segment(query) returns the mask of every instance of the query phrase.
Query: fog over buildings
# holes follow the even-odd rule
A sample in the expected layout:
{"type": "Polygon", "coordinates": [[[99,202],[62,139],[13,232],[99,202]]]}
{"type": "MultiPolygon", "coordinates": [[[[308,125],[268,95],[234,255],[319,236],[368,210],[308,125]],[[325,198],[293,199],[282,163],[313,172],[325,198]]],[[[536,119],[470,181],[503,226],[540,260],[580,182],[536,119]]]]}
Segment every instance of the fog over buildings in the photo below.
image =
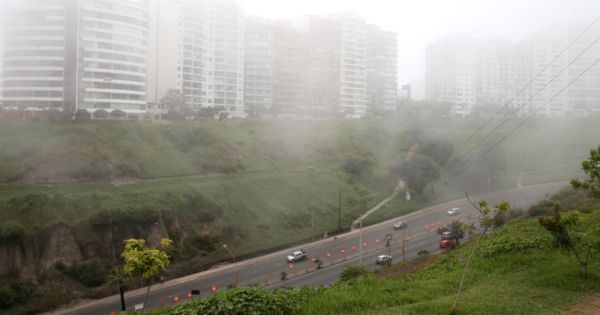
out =
{"type": "Polygon", "coordinates": [[[521,113],[536,111],[547,116],[560,116],[576,112],[598,111],[598,70],[591,71],[546,106],[553,94],[584,70],[600,52],[596,46],[564,72],[559,74],[599,33],[597,25],[543,74],[537,75],[592,19],[593,13],[600,11],[600,3],[590,0],[568,1],[482,1],[467,0],[448,2],[434,0],[403,4],[378,1],[306,1],[301,3],[259,0],[236,1],[226,0],[130,0],[7,0],[0,7],[3,14],[2,85],[2,103],[5,108],[25,108],[77,110],[121,110],[131,115],[157,115],[167,110],[160,106],[161,100],[170,90],[180,91],[190,109],[214,108],[234,118],[266,111],[280,115],[356,118],[396,108],[398,99],[406,98],[451,103],[454,115],[468,115],[475,106],[499,106],[511,100],[511,108],[524,109],[521,113]],[[520,90],[533,80],[528,89],[520,90]],[[538,93],[547,83],[548,88],[538,93]]]}
{"type": "Polygon", "coordinates": [[[434,101],[451,103],[453,114],[466,116],[477,106],[501,106],[508,105],[509,110],[505,113],[522,115],[536,113],[543,116],[564,116],[570,114],[582,114],[590,112],[600,112],[600,67],[593,67],[588,70],[600,56],[600,45],[595,44],[600,40],[600,24],[596,23],[587,32],[582,33],[589,24],[572,21],[555,24],[534,34],[524,40],[513,42],[503,39],[477,39],[470,37],[453,38],[440,40],[427,48],[426,98],[434,101]],[[563,93],[558,92],[567,87],[563,93]]]}

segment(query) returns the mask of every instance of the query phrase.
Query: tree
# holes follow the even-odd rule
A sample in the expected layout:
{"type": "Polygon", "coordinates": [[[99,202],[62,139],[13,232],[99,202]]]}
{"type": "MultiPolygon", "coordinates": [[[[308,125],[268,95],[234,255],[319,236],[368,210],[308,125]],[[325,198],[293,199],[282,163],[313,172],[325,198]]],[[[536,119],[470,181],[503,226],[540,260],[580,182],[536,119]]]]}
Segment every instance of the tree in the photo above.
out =
{"type": "Polygon", "coordinates": [[[178,90],[174,89],[169,89],[161,99],[160,102],[163,106],[166,109],[170,112],[175,112],[188,115],[191,111],[191,108],[186,104],[186,100],[184,95],[178,90]]]}
{"type": "Polygon", "coordinates": [[[110,116],[118,119],[126,116],[126,113],[124,111],[117,109],[110,111],[110,116]]]}
{"type": "Polygon", "coordinates": [[[146,305],[149,292],[156,276],[161,270],[166,270],[170,262],[169,257],[166,251],[173,242],[169,239],[161,239],[161,243],[160,248],[151,248],[146,246],[145,240],[141,239],[130,239],[125,241],[125,247],[121,256],[124,258],[123,272],[129,276],[141,275],[147,284],[147,289],[143,304],[146,305]]]}
{"type": "Polygon", "coordinates": [[[573,255],[576,259],[580,266],[582,275],[587,278],[587,271],[590,259],[600,252],[600,227],[596,224],[587,224],[579,211],[571,211],[567,213],[561,213],[560,206],[555,203],[554,215],[552,216],[538,218],[538,223],[553,235],[554,244],[558,247],[565,250],[573,255]]]}
{"type": "Polygon", "coordinates": [[[444,165],[451,156],[454,148],[453,144],[446,139],[436,138],[430,139],[424,139],[419,142],[419,153],[425,155],[429,157],[433,160],[440,165],[444,165]]]}
{"type": "Polygon", "coordinates": [[[96,118],[103,118],[101,119],[108,117],[109,113],[105,110],[103,109],[99,109],[94,112],[93,113],[93,117],[96,118]]]}
{"type": "Polygon", "coordinates": [[[74,113],[75,120],[90,120],[91,118],[91,113],[84,109],[79,109],[74,113]]]}
{"type": "Polygon", "coordinates": [[[117,265],[113,270],[111,275],[109,279],[109,284],[112,285],[118,286],[119,290],[121,305],[121,310],[126,312],[125,294],[125,290],[127,290],[126,279],[126,275],[123,269],[123,266],[117,265]]]}
{"type": "Polygon", "coordinates": [[[577,190],[583,190],[588,192],[594,199],[600,200],[600,146],[599,147],[591,150],[589,159],[583,161],[581,164],[583,170],[590,178],[583,180],[572,180],[571,185],[577,190]]]}
{"type": "Polygon", "coordinates": [[[428,184],[440,178],[440,173],[434,162],[428,157],[422,155],[418,155],[403,163],[400,167],[396,168],[394,172],[404,180],[411,189],[420,194],[428,184]]]}
{"type": "Polygon", "coordinates": [[[464,225],[461,221],[455,220],[448,225],[449,230],[451,233],[451,239],[455,240],[456,244],[459,245],[460,241],[464,238],[465,234],[465,230],[464,225]]]}
{"type": "MultiPolygon", "coordinates": [[[[497,225],[496,222],[502,215],[510,210],[510,204],[507,202],[505,200],[491,208],[486,200],[482,200],[477,204],[471,202],[472,205],[478,210],[480,214],[479,219],[480,223],[480,227],[483,228],[483,234],[487,234],[491,228],[497,225]]],[[[467,197],[470,201],[468,194],[467,197]]]]}

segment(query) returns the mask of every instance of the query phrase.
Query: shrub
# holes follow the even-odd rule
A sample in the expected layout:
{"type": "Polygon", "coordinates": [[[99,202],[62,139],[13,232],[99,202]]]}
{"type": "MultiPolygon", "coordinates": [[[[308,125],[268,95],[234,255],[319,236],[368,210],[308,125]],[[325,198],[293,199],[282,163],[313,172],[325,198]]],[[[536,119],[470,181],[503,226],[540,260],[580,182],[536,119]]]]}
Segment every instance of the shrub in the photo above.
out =
{"type": "Polygon", "coordinates": [[[90,120],[92,116],[91,113],[84,109],[80,109],[76,111],[74,115],[76,121],[77,120],[90,120]]]}
{"type": "Polygon", "coordinates": [[[21,224],[15,221],[8,221],[1,224],[0,227],[0,242],[18,242],[23,240],[25,236],[25,227],[21,224]]]}
{"type": "Polygon", "coordinates": [[[102,109],[98,109],[93,113],[93,117],[96,118],[105,118],[109,116],[109,114],[106,110],[102,109]]]}
{"type": "Polygon", "coordinates": [[[529,217],[547,216],[553,214],[553,210],[555,206],[555,202],[549,200],[545,200],[531,207],[530,207],[527,213],[529,217]]]}
{"type": "Polygon", "coordinates": [[[116,118],[122,118],[126,116],[126,114],[125,112],[121,110],[116,109],[110,112],[110,116],[116,118]]]}
{"type": "Polygon", "coordinates": [[[369,270],[362,266],[352,266],[343,270],[340,276],[340,281],[344,282],[347,281],[353,280],[363,276],[367,276],[369,274],[369,270]]]}
{"type": "Polygon", "coordinates": [[[23,302],[35,293],[35,286],[32,281],[23,279],[16,277],[4,281],[4,284],[0,288],[0,307],[10,307],[19,303],[23,302]]]}
{"type": "Polygon", "coordinates": [[[68,275],[82,284],[87,287],[96,287],[101,285],[105,283],[107,279],[106,276],[109,273],[103,265],[96,261],[89,262],[77,262],[72,265],[66,269],[67,276],[68,275]]]}
{"type": "Polygon", "coordinates": [[[282,289],[271,291],[258,287],[248,287],[244,288],[237,288],[222,292],[216,294],[207,298],[196,300],[192,302],[181,304],[175,307],[161,310],[156,313],[161,314],[182,315],[187,314],[220,315],[224,314],[231,315],[260,314],[299,314],[307,301],[324,289],[306,288],[282,289]]]}

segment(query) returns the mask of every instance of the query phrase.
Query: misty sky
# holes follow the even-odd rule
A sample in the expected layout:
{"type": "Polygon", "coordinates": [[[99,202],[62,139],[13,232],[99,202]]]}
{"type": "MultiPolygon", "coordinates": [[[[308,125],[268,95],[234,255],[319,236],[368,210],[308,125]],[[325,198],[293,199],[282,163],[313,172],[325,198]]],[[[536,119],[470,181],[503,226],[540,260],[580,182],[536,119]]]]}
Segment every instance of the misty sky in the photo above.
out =
{"type": "MultiPolygon", "coordinates": [[[[532,33],[555,21],[574,18],[589,24],[600,12],[600,0],[416,0],[410,1],[400,0],[239,0],[247,13],[270,18],[297,18],[307,14],[322,14],[335,13],[347,10],[353,10],[369,22],[376,24],[387,30],[396,31],[399,35],[399,84],[408,83],[412,80],[423,78],[425,69],[425,46],[441,37],[465,35],[472,35],[478,37],[503,37],[515,40],[523,39],[532,33]]],[[[4,0],[0,0],[0,10],[3,10],[4,0]]]]}
{"type": "Polygon", "coordinates": [[[399,84],[408,83],[412,80],[423,78],[425,69],[425,46],[441,37],[465,35],[472,35],[478,37],[503,37],[515,40],[523,39],[532,33],[555,21],[574,18],[590,23],[600,12],[600,0],[411,0],[309,0],[296,1],[288,0],[240,0],[247,13],[272,18],[291,18],[300,17],[306,14],[327,14],[352,9],[361,16],[385,29],[397,32],[399,36],[399,84]]]}

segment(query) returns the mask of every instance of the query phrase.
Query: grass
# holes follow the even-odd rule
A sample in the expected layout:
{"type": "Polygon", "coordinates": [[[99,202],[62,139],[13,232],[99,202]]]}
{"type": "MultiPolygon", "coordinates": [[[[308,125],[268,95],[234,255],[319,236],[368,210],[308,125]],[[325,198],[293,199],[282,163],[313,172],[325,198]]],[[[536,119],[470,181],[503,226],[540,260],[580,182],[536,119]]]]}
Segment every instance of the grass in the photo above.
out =
{"type": "MultiPolygon", "coordinates": [[[[520,219],[496,231],[491,237],[482,239],[466,278],[463,292],[457,308],[458,312],[464,314],[545,314],[554,313],[577,302],[585,296],[600,290],[600,261],[595,261],[587,279],[582,278],[576,260],[552,247],[550,235],[539,226],[535,219],[520,219]],[[514,245],[533,238],[539,242],[529,248],[500,252],[490,255],[489,250],[498,244],[512,240],[514,245]]],[[[379,279],[371,277],[348,283],[339,283],[309,301],[305,308],[305,314],[449,314],[451,309],[468,254],[474,246],[474,242],[470,242],[444,256],[431,266],[411,274],[398,278],[379,279]]],[[[589,224],[590,228],[600,223],[600,207],[591,215],[595,217],[589,224]]]]}

